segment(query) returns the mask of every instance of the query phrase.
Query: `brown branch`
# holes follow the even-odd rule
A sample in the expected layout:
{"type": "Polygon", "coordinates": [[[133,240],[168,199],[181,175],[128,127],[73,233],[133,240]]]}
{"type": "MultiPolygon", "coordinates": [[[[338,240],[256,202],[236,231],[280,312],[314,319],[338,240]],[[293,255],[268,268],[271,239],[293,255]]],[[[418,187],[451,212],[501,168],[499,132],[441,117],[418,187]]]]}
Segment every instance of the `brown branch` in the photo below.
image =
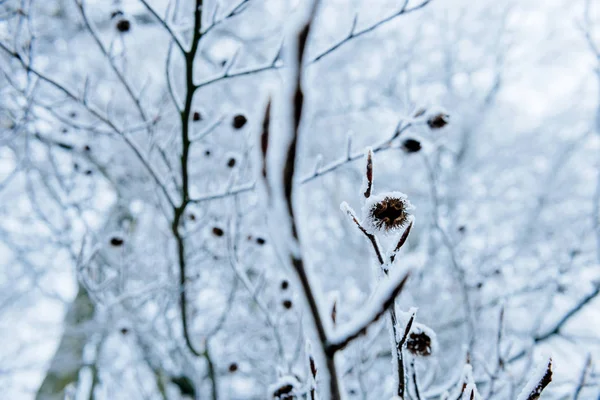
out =
{"type": "MultiPolygon", "coordinates": [[[[532,377],[536,381],[531,381],[527,383],[524,390],[529,389],[530,385],[534,386],[533,387],[524,399],[529,400],[536,400],[540,398],[542,392],[548,385],[552,380],[552,359],[550,358],[547,364],[546,369],[542,377],[532,377]]],[[[518,397],[522,399],[522,396],[518,397]]]]}
{"type": "MultiPolygon", "coordinates": [[[[338,334],[338,337],[330,340],[327,347],[327,351],[334,353],[345,348],[351,342],[358,337],[366,333],[367,328],[372,324],[378,320],[394,305],[394,301],[404,287],[409,277],[409,273],[405,273],[400,280],[393,284],[391,290],[382,290],[383,294],[383,298],[379,301],[374,302],[377,309],[373,312],[364,313],[369,317],[362,321],[356,321],[360,323],[349,322],[350,328],[344,333],[338,334]]],[[[406,339],[414,318],[414,313],[407,326],[407,332],[404,334],[406,339]]],[[[340,331],[344,331],[343,327],[340,331]]]]}

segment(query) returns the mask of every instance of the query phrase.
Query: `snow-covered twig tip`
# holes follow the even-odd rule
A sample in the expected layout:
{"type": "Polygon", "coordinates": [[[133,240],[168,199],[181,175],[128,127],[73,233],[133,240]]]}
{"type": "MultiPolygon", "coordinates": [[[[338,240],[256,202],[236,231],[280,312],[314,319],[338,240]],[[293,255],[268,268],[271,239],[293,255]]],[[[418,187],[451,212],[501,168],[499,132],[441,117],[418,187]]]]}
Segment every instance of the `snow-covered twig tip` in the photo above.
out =
{"type": "Polygon", "coordinates": [[[527,383],[521,392],[517,399],[518,400],[536,400],[540,398],[542,392],[548,385],[552,380],[552,358],[549,358],[547,364],[541,366],[536,370],[527,383]]]}

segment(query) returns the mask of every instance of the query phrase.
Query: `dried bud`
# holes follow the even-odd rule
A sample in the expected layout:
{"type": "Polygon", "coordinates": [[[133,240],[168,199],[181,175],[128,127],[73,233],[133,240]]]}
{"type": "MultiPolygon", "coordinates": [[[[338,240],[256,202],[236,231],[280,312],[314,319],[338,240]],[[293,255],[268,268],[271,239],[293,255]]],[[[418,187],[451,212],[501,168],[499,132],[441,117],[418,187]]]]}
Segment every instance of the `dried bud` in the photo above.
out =
{"type": "Polygon", "coordinates": [[[408,153],[413,153],[418,152],[420,151],[422,147],[420,141],[419,141],[415,139],[406,139],[403,143],[403,149],[408,153]]]}
{"type": "Polygon", "coordinates": [[[363,210],[364,217],[366,221],[370,226],[370,230],[378,230],[384,232],[389,232],[403,228],[410,222],[410,215],[409,210],[414,209],[404,193],[396,192],[391,192],[375,196],[371,196],[365,203],[363,210]]]}
{"type": "Polygon", "coordinates": [[[202,118],[200,113],[196,111],[197,112],[194,112],[192,117],[193,121],[200,121],[202,118]]]}
{"type": "Polygon", "coordinates": [[[283,301],[282,304],[285,309],[291,309],[293,305],[292,301],[288,299],[287,299],[283,301]]]}
{"type": "Polygon", "coordinates": [[[209,150],[205,150],[204,154],[207,158],[208,157],[211,155],[211,151],[209,150]]]}
{"type": "Polygon", "coordinates": [[[228,371],[231,373],[233,373],[237,371],[238,369],[238,365],[235,363],[231,363],[228,368],[228,371]]]}
{"type": "Polygon", "coordinates": [[[124,243],[124,239],[120,237],[116,236],[115,236],[110,239],[110,243],[112,246],[119,247],[123,245],[124,243]]]}
{"type": "Polygon", "coordinates": [[[449,115],[442,112],[436,114],[431,116],[427,121],[428,126],[432,129],[438,129],[442,128],[448,124],[449,122],[449,115]]]}
{"type": "Polygon", "coordinates": [[[124,33],[128,32],[131,28],[131,23],[128,19],[124,18],[120,18],[116,23],[116,28],[119,32],[124,33]]]}
{"type": "Polygon", "coordinates": [[[291,384],[284,384],[277,388],[273,391],[273,397],[274,399],[285,400],[291,400],[295,398],[294,393],[293,395],[294,386],[291,384]]]}
{"type": "Polygon", "coordinates": [[[246,124],[247,120],[247,118],[243,115],[239,114],[233,117],[232,126],[236,129],[240,129],[246,124]]]}
{"type": "Polygon", "coordinates": [[[406,343],[406,349],[414,355],[424,357],[430,356],[435,349],[436,344],[435,339],[436,341],[435,334],[430,329],[421,324],[415,323],[413,326],[406,343]]]}
{"type": "Polygon", "coordinates": [[[120,329],[120,333],[123,335],[127,335],[129,331],[128,328],[124,327],[120,329]]]}
{"type": "Polygon", "coordinates": [[[420,108],[414,113],[413,117],[416,118],[420,117],[420,116],[424,115],[427,110],[424,108],[420,108]]]}
{"type": "Polygon", "coordinates": [[[281,280],[281,284],[280,286],[282,290],[284,290],[288,289],[289,285],[289,282],[287,280],[283,280],[282,282],[281,280]]]}
{"type": "Polygon", "coordinates": [[[263,238],[261,237],[257,237],[259,238],[256,238],[256,243],[260,245],[264,245],[266,242],[267,241],[263,238]]]}
{"type": "Polygon", "coordinates": [[[215,236],[219,237],[223,236],[224,232],[223,229],[222,229],[218,227],[213,227],[212,232],[215,236]]]}
{"type": "Polygon", "coordinates": [[[234,167],[236,163],[236,159],[232,157],[228,160],[227,165],[229,168],[233,168],[234,167]]]}

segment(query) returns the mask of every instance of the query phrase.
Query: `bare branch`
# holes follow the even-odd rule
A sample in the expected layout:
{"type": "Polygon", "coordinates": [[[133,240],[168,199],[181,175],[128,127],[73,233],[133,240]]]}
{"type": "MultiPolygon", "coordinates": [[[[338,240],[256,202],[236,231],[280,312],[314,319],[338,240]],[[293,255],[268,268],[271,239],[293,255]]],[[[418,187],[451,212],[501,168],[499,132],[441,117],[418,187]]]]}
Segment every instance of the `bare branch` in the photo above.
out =
{"type": "Polygon", "coordinates": [[[344,326],[340,327],[330,339],[327,346],[327,351],[334,353],[346,347],[352,341],[358,337],[366,333],[368,327],[375,322],[393,306],[396,298],[400,293],[409,277],[409,273],[403,272],[397,274],[389,279],[384,288],[382,288],[375,299],[364,309],[360,311],[360,314],[344,326]]]}

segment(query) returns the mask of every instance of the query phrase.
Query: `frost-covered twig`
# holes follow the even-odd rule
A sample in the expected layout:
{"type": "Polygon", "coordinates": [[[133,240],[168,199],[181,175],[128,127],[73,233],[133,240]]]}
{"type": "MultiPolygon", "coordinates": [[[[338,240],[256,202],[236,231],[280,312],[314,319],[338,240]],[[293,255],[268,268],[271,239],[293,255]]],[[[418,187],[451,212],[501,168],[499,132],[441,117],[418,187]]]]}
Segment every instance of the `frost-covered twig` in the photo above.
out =
{"type": "Polygon", "coordinates": [[[536,370],[527,383],[519,395],[517,400],[536,400],[540,398],[542,392],[548,385],[552,380],[552,359],[550,358],[546,364],[542,365],[536,370]]]}
{"type": "Polygon", "coordinates": [[[591,369],[592,365],[592,361],[591,354],[588,353],[588,354],[584,363],[584,366],[580,376],[579,381],[575,389],[573,396],[573,400],[578,400],[582,390],[586,382],[587,377],[589,372],[591,369]]]}
{"type": "Polygon", "coordinates": [[[165,29],[169,34],[172,40],[177,46],[182,54],[186,53],[186,51],[179,37],[178,37],[173,29],[166,20],[166,19],[161,17],[147,1],[148,0],[139,0],[144,6],[159,22],[165,29]]]}
{"type": "Polygon", "coordinates": [[[375,299],[373,299],[369,305],[363,308],[358,315],[345,325],[337,329],[334,334],[330,337],[328,344],[328,351],[335,352],[344,348],[353,340],[359,336],[365,333],[367,328],[376,321],[387,311],[392,307],[396,298],[402,290],[409,277],[409,273],[402,271],[391,276],[385,286],[380,290],[375,299]]]}
{"type": "MultiPolygon", "coordinates": [[[[300,180],[300,184],[304,184],[336,170],[341,167],[351,162],[362,159],[366,154],[362,151],[354,154],[347,154],[342,158],[322,167],[316,168],[311,174],[306,176],[300,180]]],[[[400,148],[402,146],[394,146],[393,141],[409,128],[414,125],[414,121],[410,120],[406,120],[402,119],[390,137],[386,139],[372,148],[372,153],[377,153],[396,148],[400,148]]],[[[319,165],[322,160],[319,159],[319,165]]]]}
{"type": "Polygon", "coordinates": [[[353,39],[361,36],[370,32],[402,15],[421,9],[431,2],[433,0],[424,0],[423,2],[411,8],[407,8],[408,1],[405,2],[401,9],[387,17],[370,26],[359,31],[355,31],[356,23],[356,16],[351,29],[346,37],[319,54],[312,60],[309,62],[312,64],[317,62],[353,39]]]}

